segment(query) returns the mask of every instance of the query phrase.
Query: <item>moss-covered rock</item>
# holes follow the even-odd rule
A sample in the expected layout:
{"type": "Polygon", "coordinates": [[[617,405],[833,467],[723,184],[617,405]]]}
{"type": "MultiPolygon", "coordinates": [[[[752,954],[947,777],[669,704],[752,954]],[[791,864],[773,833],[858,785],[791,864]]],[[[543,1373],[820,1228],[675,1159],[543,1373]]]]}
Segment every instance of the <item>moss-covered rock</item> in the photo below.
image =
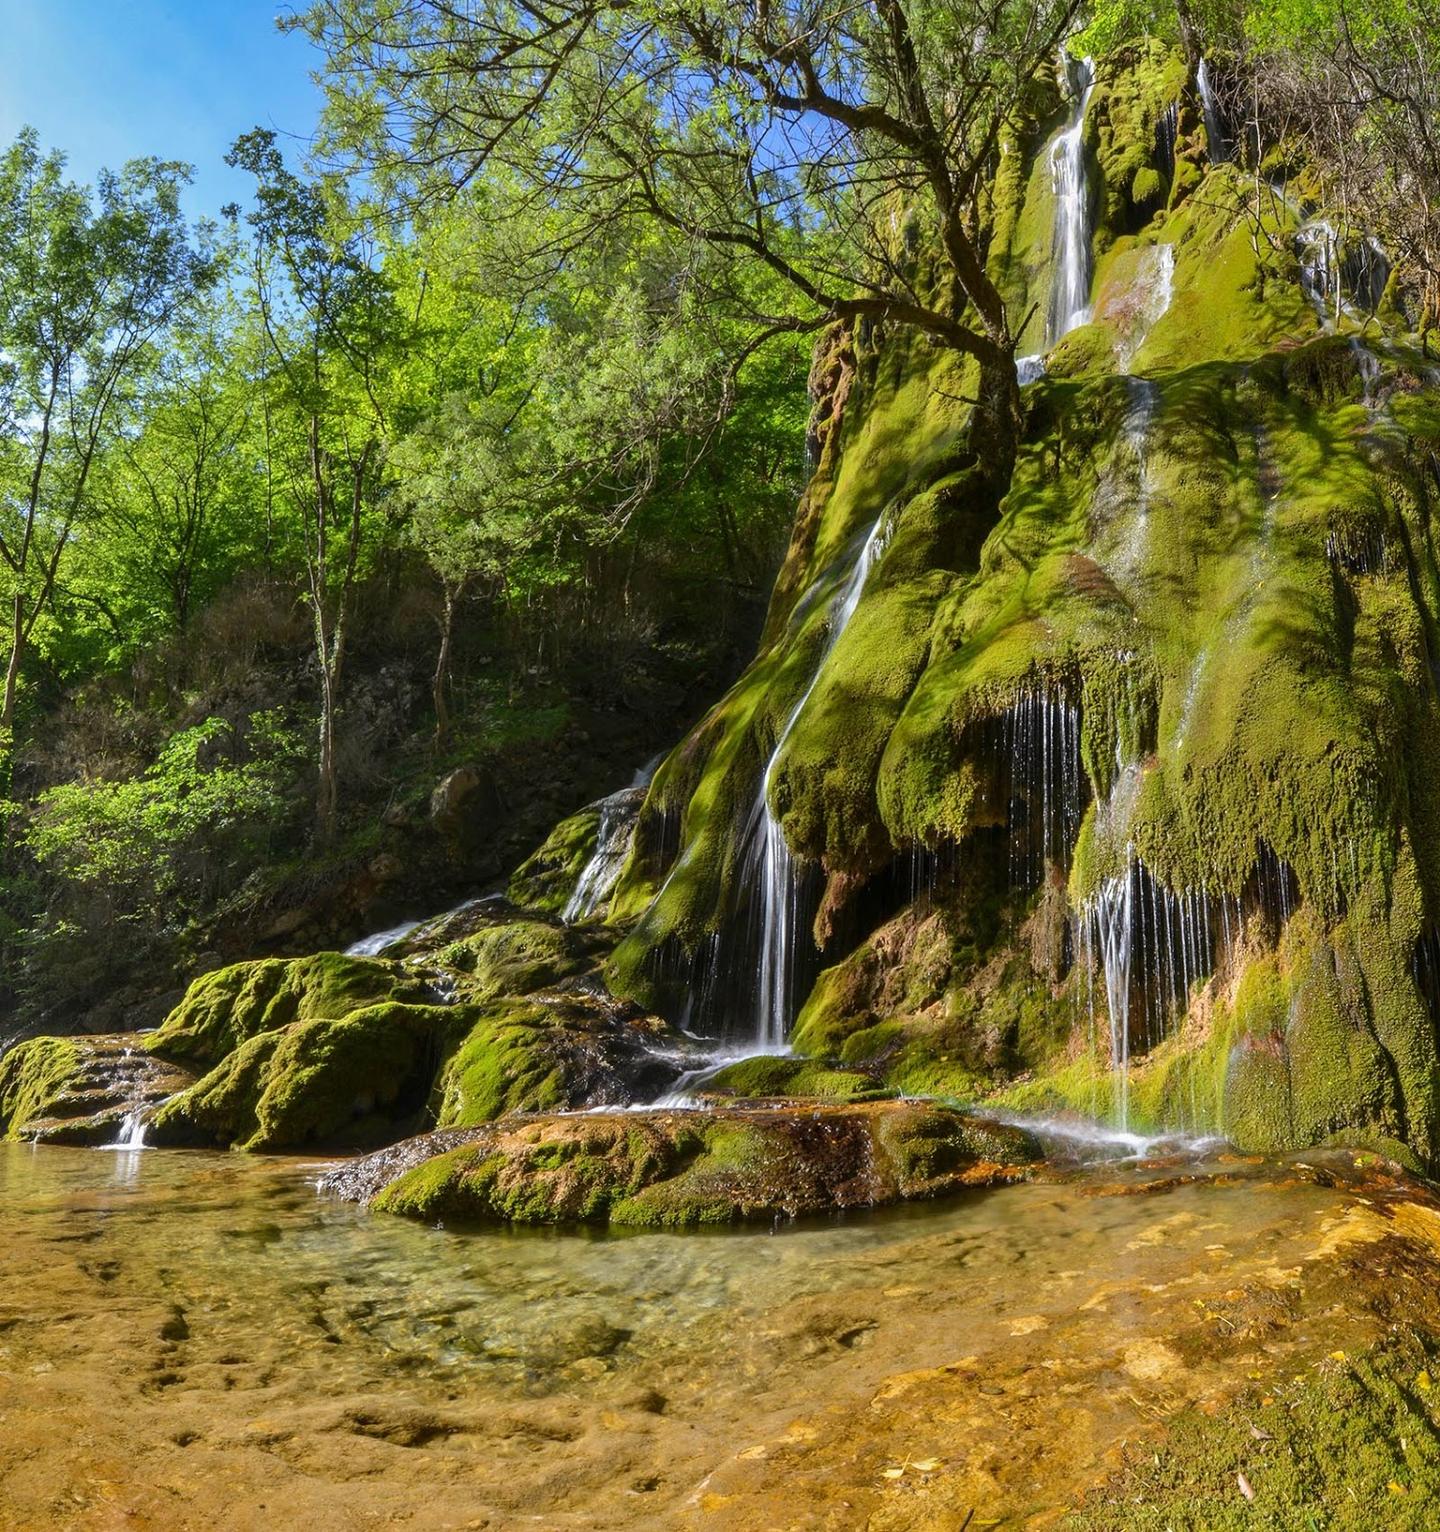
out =
{"type": "Polygon", "coordinates": [[[542,844],[511,876],[508,887],[509,898],[518,906],[557,915],[565,908],[587,863],[595,851],[601,815],[600,804],[592,804],[561,821],[542,844]]]}
{"type": "Polygon", "coordinates": [[[149,1050],[163,1057],[203,1065],[214,1065],[248,1040],[299,1021],[338,1020],[363,1007],[387,1004],[422,1004],[434,999],[433,980],[391,961],[323,952],[300,958],[258,960],[215,970],[194,981],[180,1004],[145,1044],[149,1050]]]}
{"type": "Polygon", "coordinates": [[[478,1125],[515,1111],[532,1112],[589,1106],[624,1106],[659,1095],[682,1069],[685,1055],[681,1042],[662,1021],[601,995],[541,993],[521,997],[509,996],[484,1005],[459,1007],[449,1032],[453,1042],[439,1071],[432,1103],[436,1121],[441,1127],[478,1125]]]}
{"type": "MultiPolygon", "coordinates": [[[[1122,1113],[1137,1126],[1220,1130],[1251,1149],[1347,1141],[1407,1146],[1424,1164],[1440,1163],[1440,791],[1424,766],[1440,746],[1440,585],[1432,463],[1440,452],[1440,403],[1413,337],[1327,333],[1300,282],[1298,201],[1280,193],[1260,198],[1238,165],[1209,166],[1180,54],[1152,42],[1101,61],[1085,133],[1098,212],[1093,316],[1050,354],[1048,378],[1027,391],[1027,429],[1009,491],[998,505],[962,449],[966,368],[908,335],[867,331],[829,337],[821,370],[822,448],[756,662],[660,769],[614,909],[628,931],[607,971],[616,990],[718,1032],[746,1010],[757,964],[756,801],[769,759],[768,801],[796,861],[798,1051],[860,1069],[895,1089],[1122,1113]],[[860,539],[879,524],[887,539],[843,634],[827,631],[860,539]],[[1129,920],[1136,961],[1106,951],[1105,921],[1129,920]],[[1150,913],[1114,914],[1117,891],[1134,886],[1150,913]],[[1156,129],[1174,107],[1174,166],[1161,156],[1156,129]]],[[[1062,114],[1053,94],[1007,132],[991,203],[991,265],[1018,314],[1042,295],[1053,212],[1046,150],[1062,114]]]]}
{"type": "Polygon", "coordinates": [[[813,1099],[846,1102],[880,1099],[896,1095],[894,1091],[881,1085],[875,1075],[858,1070],[840,1067],[822,1060],[774,1056],[756,1056],[723,1067],[706,1081],[700,1093],[708,1097],[813,1099]]]}
{"type": "Polygon", "coordinates": [[[928,1197],[1015,1178],[1039,1155],[1034,1143],[1020,1131],[929,1105],[878,1101],[864,1105],[818,1106],[801,1111],[720,1108],[710,1111],[659,1111],[629,1116],[510,1118],[485,1129],[434,1134],[374,1155],[327,1177],[326,1188],[384,1211],[432,1220],[499,1220],[524,1223],[595,1222],[614,1225],[680,1227],[786,1217],[928,1197]]]}
{"type": "Polygon", "coordinates": [[[9,1138],[85,1146],[115,1143],[125,1120],[137,1113],[147,1118],[161,1102],[186,1086],[193,1077],[187,1071],[148,1057],[135,1034],[35,1038],[16,1045],[0,1061],[0,1133],[9,1138]]]}
{"type": "Polygon", "coordinates": [[[169,1101],[154,1115],[149,1136],[155,1144],[216,1143],[254,1150],[294,1149],[310,1145],[365,1146],[393,1139],[397,1132],[417,1126],[429,1092],[432,1062],[454,1017],[449,1008],[391,1002],[359,1007],[338,1019],[311,1017],[249,1036],[191,1087],[169,1101]]]}
{"type": "Polygon", "coordinates": [[[1076,1532],[1240,1532],[1258,1526],[1302,1530],[1319,1525],[1340,1532],[1366,1532],[1374,1526],[1419,1531],[1431,1524],[1436,1497],[1440,1495],[1440,1401],[1430,1380],[1438,1365],[1433,1339],[1405,1325],[1384,1342],[1351,1354],[1341,1351],[1293,1377],[1250,1388],[1220,1411],[1192,1409],[1169,1423],[1163,1440],[1131,1455],[1065,1524],[1076,1532]]]}

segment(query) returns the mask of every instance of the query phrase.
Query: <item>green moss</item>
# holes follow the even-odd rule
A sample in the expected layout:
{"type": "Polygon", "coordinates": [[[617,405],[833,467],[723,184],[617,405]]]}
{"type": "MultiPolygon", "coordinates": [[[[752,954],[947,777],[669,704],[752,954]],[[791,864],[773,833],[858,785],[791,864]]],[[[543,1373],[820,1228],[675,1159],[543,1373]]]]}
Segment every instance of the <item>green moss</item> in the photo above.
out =
{"type": "Polygon", "coordinates": [[[756,1057],[727,1066],[709,1081],[706,1090],[745,1098],[791,1097],[844,1101],[879,1099],[895,1093],[881,1087],[873,1076],[852,1070],[838,1069],[813,1060],[779,1057],[756,1057]]]}
{"type": "Polygon", "coordinates": [[[1368,1532],[1371,1527],[1418,1530],[1430,1525],[1440,1484],[1440,1419],[1430,1378],[1436,1366],[1431,1344],[1407,1330],[1351,1358],[1337,1354],[1277,1384],[1255,1387],[1218,1410],[1188,1410],[1167,1424],[1163,1439],[1126,1454],[1129,1461],[1066,1522],[1077,1532],[1224,1532],[1261,1527],[1297,1532],[1322,1527],[1338,1532],[1368,1532]]]}
{"type": "Polygon", "coordinates": [[[152,1051],[166,1057],[212,1065],[249,1039],[296,1021],[337,1020],[362,1007],[388,1002],[422,1002],[429,998],[427,981],[396,963],[323,951],[303,958],[257,960],[220,969],[194,980],[182,1001],[145,1045],[152,1051]]]}
{"type": "Polygon", "coordinates": [[[500,920],[448,945],[439,955],[445,967],[468,976],[464,989],[467,998],[484,1001],[503,995],[521,996],[591,970],[595,964],[595,943],[592,937],[550,922],[522,918],[500,920]]]}
{"type": "Polygon", "coordinates": [[[599,808],[592,805],[561,821],[551,832],[543,844],[512,874],[508,888],[509,898],[520,907],[557,915],[563,910],[595,849],[600,819],[599,808]]]}
{"type": "Polygon", "coordinates": [[[340,1020],[305,1019],[249,1037],[193,1086],[166,1104],[154,1117],[150,1131],[155,1142],[211,1141],[252,1150],[294,1149],[313,1143],[362,1143],[393,1135],[395,1118],[414,1118],[423,1103],[428,1077],[425,1065],[433,1041],[453,1020],[448,1008],[389,1003],[356,1009],[340,1020]]]}
{"type": "MultiPolygon", "coordinates": [[[[1236,166],[1206,167],[1194,104],[1182,101],[1176,174],[1166,196],[1153,155],[1156,121],[1183,92],[1179,51],[1151,42],[1103,60],[1086,134],[1100,213],[1093,318],[1054,350],[1048,379],[1026,390],[1027,432],[1001,504],[963,448],[968,370],[910,335],[831,333],[819,358],[823,446],[755,663],[665,764],[651,793],[613,918],[629,930],[609,970],[620,992],[681,1005],[695,956],[736,931],[750,904],[748,827],[763,771],[797,701],[806,699],[769,783],[789,847],[827,889],[819,923],[828,965],[802,1008],[793,1039],[799,1052],[878,1075],[892,1088],[968,1097],[994,1092],[1027,1109],[1127,1110],[1136,1124],[1221,1130],[1257,1149],[1344,1139],[1407,1144],[1428,1164],[1440,1158],[1436,1029],[1412,969],[1418,941],[1440,921],[1440,796],[1428,767],[1440,746],[1431,658],[1440,648],[1433,456],[1440,448],[1440,415],[1415,348],[1398,337],[1369,381],[1349,335],[1324,335],[1297,279],[1296,212],[1277,195],[1254,213],[1253,178],[1236,166]],[[1074,955],[1062,959],[1064,921],[1138,858],[1160,884],[1248,908],[1245,939],[1157,1047],[1135,1045],[1128,1084],[1109,1071],[1102,1001],[1092,1031],[1074,955]],[[1004,738],[1017,704],[1040,693],[1078,709],[1086,810],[1077,846],[1032,901],[1004,896],[993,859],[1011,813],[1004,738]],[[895,878],[917,847],[939,851],[966,870],[925,907],[940,922],[923,945],[919,903],[894,918],[895,878]],[[827,617],[860,536],[883,515],[892,535],[844,633],[828,648],[827,617]],[[1254,908],[1261,857],[1283,861],[1296,894],[1289,923],[1254,908]],[[1015,932],[1044,914],[1050,959],[1026,959],[1015,932]],[[868,935],[848,924],[868,909],[880,926],[868,935]],[[1157,306],[1173,255],[1173,300],[1157,306]],[[987,899],[1005,920],[981,920],[987,899]]],[[[1051,95],[1009,126],[991,199],[990,266],[1017,316],[1043,317],[1053,206],[1044,146],[1061,115],[1051,95]]]]}
{"type": "Polygon", "coordinates": [[[845,1107],[816,1105],[798,1113],[780,1110],[655,1113],[640,1117],[538,1118],[497,1124],[457,1147],[447,1138],[440,1153],[407,1169],[382,1189],[370,1204],[378,1210],[416,1217],[546,1223],[585,1221],[627,1226],[681,1228],[868,1206],[1011,1178],[1035,1159],[1038,1150],[1026,1134],[932,1106],[884,1102],[845,1107]]]}
{"type": "Polygon", "coordinates": [[[467,1029],[443,1065],[437,1081],[437,1121],[440,1126],[467,1126],[489,1121],[512,1111],[540,1111],[569,1104],[569,1084],[559,1051],[565,1036],[554,1007],[539,1001],[505,1000],[464,1012],[467,1029]]]}
{"type": "Polygon", "coordinates": [[[18,1043],[0,1059],[0,1128],[8,1138],[21,1138],[28,1124],[49,1114],[60,1099],[73,1087],[80,1056],[75,1041],[67,1038],[39,1037],[18,1043]]]}

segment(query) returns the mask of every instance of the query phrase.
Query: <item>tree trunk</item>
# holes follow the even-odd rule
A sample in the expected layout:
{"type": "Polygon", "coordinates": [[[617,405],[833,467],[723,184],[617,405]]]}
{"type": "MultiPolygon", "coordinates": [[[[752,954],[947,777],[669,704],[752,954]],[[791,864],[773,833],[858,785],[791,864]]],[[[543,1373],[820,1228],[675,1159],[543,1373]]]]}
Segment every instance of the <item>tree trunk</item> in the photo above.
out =
{"type": "Polygon", "coordinates": [[[322,661],[321,710],[319,733],[319,761],[317,803],[317,820],[319,837],[322,844],[328,845],[333,841],[338,800],[337,776],[335,754],[335,687],[329,665],[322,661]]]}
{"type": "Polygon", "coordinates": [[[1188,75],[1191,82],[1196,79],[1203,54],[1203,45],[1187,0],[1176,0],[1176,10],[1182,46],[1187,64],[1188,75]]]}
{"type": "Polygon", "coordinates": [[[432,678],[432,694],[435,716],[435,743],[438,749],[448,742],[450,731],[450,718],[448,704],[448,686],[454,614],[458,592],[446,583],[443,594],[443,610],[440,628],[440,641],[435,669],[432,678]]]}
{"type": "Polygon", "coordinates": [[[969,436],[980,473],[994,487],[997,503],[1009,488],[1023,430],[1024,410],[1015,364],[1014,343],[996,348],[994,356],[981,363],[979,396],[972,415],[969,436]]]}
{"type": "Polygon", "coordinates": [[[12,729],[18,682],[26,641],[26,631],[23,593],[16,591],[13,600],[12,635],[11,650],[6,675],[3,704],[0,708],[0,729],[4,730],[7,737],[12,729]]]}

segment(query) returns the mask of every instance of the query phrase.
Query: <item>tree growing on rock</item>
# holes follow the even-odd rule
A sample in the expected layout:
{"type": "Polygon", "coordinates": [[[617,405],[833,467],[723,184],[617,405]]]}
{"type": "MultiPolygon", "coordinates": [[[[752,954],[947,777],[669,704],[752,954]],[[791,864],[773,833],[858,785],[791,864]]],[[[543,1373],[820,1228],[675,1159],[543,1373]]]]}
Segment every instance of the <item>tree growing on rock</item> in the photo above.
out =
{"type": "Polygon", "coordinates": [[[358,153],[385,187],[415,208],[492,175],[514,188],[517,228],[535,218],[538,236],[523,253],[539,269],[554,268],[617,222],[649,221],[722,255],[710,274],[713,306],[747,316],[755,345],[779,333],[814,333],[835,320],[911,327],[974,360],[980,381],[973,435],[990,473],[1007,481],[1019,432],[1020,405],[1014,370],[1016,324],[986,270],[983,188],[1007,121],[1074,24],[1080,0],[885,0],[859,7],[839,0],[750,0],[734,6],[569,0],[534,7],[487,0],[461,9],[437,0],[318,0],[296,20],[329,56],[331,146],[358,153]],[[770,278],[771,303],[754,305],[756,268],[770,278]]]}

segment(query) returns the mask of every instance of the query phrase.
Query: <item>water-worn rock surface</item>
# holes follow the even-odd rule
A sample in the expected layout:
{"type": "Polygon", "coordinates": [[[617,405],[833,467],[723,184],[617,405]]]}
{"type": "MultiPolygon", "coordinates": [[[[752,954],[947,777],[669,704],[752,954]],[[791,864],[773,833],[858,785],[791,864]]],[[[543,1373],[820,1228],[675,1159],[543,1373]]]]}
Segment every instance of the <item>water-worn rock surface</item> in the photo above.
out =
{"type": "Polygon", "coordinates": [[[0,1131],[6,1138],[74,1145],[102,1145],[115,1142],[128,1122],[147,1117],[165,1100],[190,1085],[195,1075],[183,1065],[149,1056],[137,1034],[118,1034],[67,1038],[37,1038],[17,1045],[0,1060],[0,1131]]]}
{"type": "Polygon", "coordinates": [[[686,1235],[443,1230],[314,1195],[312,1168],[258,1156],[82,1151],[0,1144],[0,1231],[8,1279],[0,1300],[0,1525],[81,1531],[250,1532],[282,1522],[335,1532],[540,1526],[560,1532],[753,1532],[757,1528],[926,1532],[963,1525],[1081,1529],[1425,1529],[1440,1488],[1435,1339],[1440,1330],[1440,1210],[1424,1187],[1336,1156],[1299,1163],[1165,1161],[806,1225],[686,1235]]]}
{"type": "Polygon", "coordinates": [[[886,1101],[851,1105],[756,1104],[629,1113],[507,1118],[486,1127],[426,1135],[378,1152],[324,1177],[323,1189],[384,1211],[432,1220],[498,1220],[525,1223],[594,1222],[620,1226],[680,1227],[782,1219],[917,1200],[1015,1180],[1041,1156],[1037,1142],[1024,1131],[930,1104],[886,1101]]]}

